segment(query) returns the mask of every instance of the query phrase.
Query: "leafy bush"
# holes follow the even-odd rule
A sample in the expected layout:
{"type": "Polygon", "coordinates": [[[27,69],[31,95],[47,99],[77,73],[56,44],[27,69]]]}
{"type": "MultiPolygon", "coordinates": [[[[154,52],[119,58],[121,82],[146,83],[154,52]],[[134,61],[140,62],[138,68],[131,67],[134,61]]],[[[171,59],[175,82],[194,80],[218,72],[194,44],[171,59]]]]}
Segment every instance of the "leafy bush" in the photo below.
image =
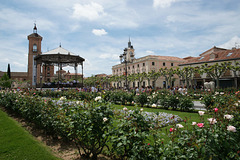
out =
{"type": "Polygon", "coordinates": [[[144,92],[141,93],[135,96],[135,102],[141,106],[142,108],[148,101],[148,95],[144,92]]]}
{"type": "Polygon", "coordinates": [[[193,108],[194,106],[194,104],[191,98],[187,96],[182,96],[178,99],[180,99],[179,102],[179,107],[181,111],[187,111],[193,108]]]}
{"type": "Polygon", "coordinates": [[[112,153],[114,153],[118,158],[123,159],[127,158],[128,159],[148,159],[148,155],[146,154],[147,150],[147,146],[146,141],[148,140],[150,133],[150,126],[149,124],[139,110],[135,110],[127,116],[129,114],[123,114],[123,117],[118,118],[116,123],[117,123],[116,129],[111,139],[112,145],[112,153]]]}
{"type": "Polygon", "coordinates": [[[214,105],[214,100],[215,102],[213,95],[210,93],[206,93],[201,99],[201,104],[202,102],[205,106],[207,110],[211,110],[213,105],[214,105]]]}

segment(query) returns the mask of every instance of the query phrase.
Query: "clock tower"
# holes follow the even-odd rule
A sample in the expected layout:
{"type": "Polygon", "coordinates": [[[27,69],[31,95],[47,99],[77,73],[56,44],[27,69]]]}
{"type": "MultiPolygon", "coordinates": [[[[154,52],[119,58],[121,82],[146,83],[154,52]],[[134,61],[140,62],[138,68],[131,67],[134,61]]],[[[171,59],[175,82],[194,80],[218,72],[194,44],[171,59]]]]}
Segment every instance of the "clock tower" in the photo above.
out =
{"type": "Polygon", "coordinates": [[[34,61],[34,59],[37,55],[42,54],[41,49],[41,45],[42,37],[37,33],[37,29],[36,24],[34,24],[33,33],[27,36],[29,42],[28,55],[28,79],[30,82],[30,86],[32,87],[36,87],[36,84],[39,78],[35,77],[38,75],[39,77],[40,73],[40,67],[38,67],[38,71],[36,65],[34,61]]]}

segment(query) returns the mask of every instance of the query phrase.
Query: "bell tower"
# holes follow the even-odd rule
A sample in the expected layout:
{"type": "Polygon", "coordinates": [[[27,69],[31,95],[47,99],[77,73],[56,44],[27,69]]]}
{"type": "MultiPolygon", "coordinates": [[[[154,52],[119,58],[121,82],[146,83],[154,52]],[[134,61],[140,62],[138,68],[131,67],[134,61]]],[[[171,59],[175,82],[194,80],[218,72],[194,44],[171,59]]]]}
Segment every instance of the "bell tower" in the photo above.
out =
{"type": "Polygon", "coordinates": [[[39,78],[35,77],[38,75],[39,77],[40,73],[40,68],[39,66],[37,71],[36,66],[34,59],[37,55],[42,54],[41,49],[41,45],[42,37],[37,33],[37,29],[36,24],[34,24],[33,33],[27,36],[29,42],[28,55],[28,79],[30,82],[30,86],[32,87],[36,87],[37,79],[39,78]]]}
{"type": "Polygon", "coordinates": [[[125,49],[127,52],[127,61],[132,62],[133,62],[134,58],[135,60],[135,55],[134,51],[135,51],[131,43],[130,38],[129,36],[128,48],[125,48],[125,49]]]}

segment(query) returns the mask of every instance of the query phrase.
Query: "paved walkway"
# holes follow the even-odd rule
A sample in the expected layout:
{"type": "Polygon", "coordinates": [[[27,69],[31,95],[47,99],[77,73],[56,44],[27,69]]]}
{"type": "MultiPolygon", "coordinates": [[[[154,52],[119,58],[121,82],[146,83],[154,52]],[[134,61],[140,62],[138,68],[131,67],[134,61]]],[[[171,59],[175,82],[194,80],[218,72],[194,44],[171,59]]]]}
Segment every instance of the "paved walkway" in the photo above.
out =
{"type": "Polygon", "coordinates": [[[206,110],[205,107],[205,105],[201,103],[199,102],[201,101],[193,101],[194,103],[194,107],[192,107],[196,110],[206,110]]]}

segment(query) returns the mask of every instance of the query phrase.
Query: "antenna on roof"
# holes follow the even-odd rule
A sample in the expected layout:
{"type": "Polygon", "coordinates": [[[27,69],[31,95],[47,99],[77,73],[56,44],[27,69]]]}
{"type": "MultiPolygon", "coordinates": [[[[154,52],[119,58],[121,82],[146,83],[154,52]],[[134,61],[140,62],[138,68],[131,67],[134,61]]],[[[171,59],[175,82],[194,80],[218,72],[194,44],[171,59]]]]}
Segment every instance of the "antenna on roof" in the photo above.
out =
{"type": "Polygon", "coordinates": [[[61,46],[61,41],[59,46],[60,48],[61,46]]]}
{"type": "Polygon", "coordinates": [[[240,44],[239,46],[239,43],[235,42],[235,47],[236,49],[239,48],[240,44]]]}

